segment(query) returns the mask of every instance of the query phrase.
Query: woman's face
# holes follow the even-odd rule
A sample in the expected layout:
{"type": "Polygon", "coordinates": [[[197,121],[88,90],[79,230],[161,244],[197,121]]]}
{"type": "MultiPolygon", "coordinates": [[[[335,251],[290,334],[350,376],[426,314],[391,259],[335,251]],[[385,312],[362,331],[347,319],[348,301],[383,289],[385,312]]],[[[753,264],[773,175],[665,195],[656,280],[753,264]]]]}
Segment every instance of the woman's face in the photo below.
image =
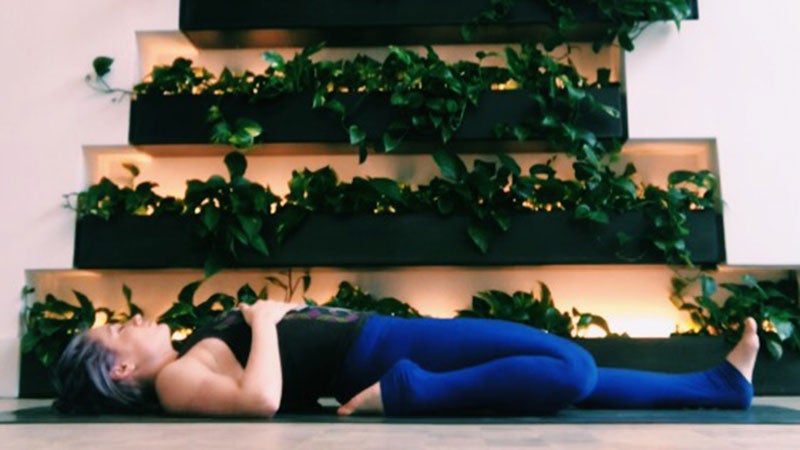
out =
{"type": "Polygon", "coordinates": [[[119,378],[126,378],[131,375],[137,378],[145,378],[154,377],[164,360],[174,353],[170,339],[170,330],[166,324],[158,324],[153,321],[143,319],[140,315],[136,315],[125,323],[114,323],[95,328],[89,331],[91,338],[98,341],[116,355],[115,369],[116,373],[112,372],[112,377],[119,378]]]}

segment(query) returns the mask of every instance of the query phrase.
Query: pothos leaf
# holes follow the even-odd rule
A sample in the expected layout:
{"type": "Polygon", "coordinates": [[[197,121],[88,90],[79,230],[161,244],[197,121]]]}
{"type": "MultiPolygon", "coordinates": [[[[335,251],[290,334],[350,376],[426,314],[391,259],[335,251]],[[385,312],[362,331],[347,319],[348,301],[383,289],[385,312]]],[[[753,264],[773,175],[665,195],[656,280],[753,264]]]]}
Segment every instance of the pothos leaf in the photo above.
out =
{"type": "Polygon", "coordinates": [[[358,145],[365,141],[366,137],[366,133],[357,125],[354,124],[349,127],[349,136],[351,145],[358,145]]]}
{"type": "Polygon", "coordinates": [[[285,67],[285,61],[283,57],[279,54],[275,52],[271,51],[267,51],[262,54],[263,59],[267,62],[268,66],[276,69],[281,70],[285,67]]]}
{"type": "Polygon", "coordinates": [[[194,295],[201,284],[202,284],[203,280],[199,280],[194,282],[190,283],[183,287],[178,296],[178,302],[191,305],[193,304],[194,295]]]}
{"type": "Polygon", "coordinates": [[[97,56],[93,61],[93,68],[97,77],[101,78],[108,74],[113,63],[115,59],[105,56],[97,56]]]}
{"type": "Polygon", "coordinates": [[[139,167],[132,163],[124,163],[123,162],[122,167],[129,171],[133,177],[135,177],[139,176],[140,172],[139,167]]]}
{"type": "Polygon", "coordinates": [[[489,246],[489,242],[491,237],[491,233],[484,226],[480,225],[471,225],[468,229],[468,233],[472,241],[480,250],[484,254],[488,252],[489,246]]]}
{"type": "Polygon", "coordinates": [[[229,172],[231,180],[242,177],[245,172],[247,167],[247,163],[245,157],[239,152],[234,151],[227,154],[224,160],[226,166],[229,172]]]}
{"type": "Polygon", "coordinates": [[[80,304],[80,318],[82,325],[86,327],[90,327],[94,323],[95,317],[95,310],[93,305],[86,295],[78,291],[73,290],[73,292],[80,304]]]}
{"type": "Polygon", "coordinates": [[[132,302],[132,292],[129,286],[123,283],[122,289],[124,297],[125,297],[129,312],[129,317],[132,317],[138,314],[140,315],[144,312],[137,305],[132,302]]]}
{"type": "Polygon", "coordinates": [[[434,153],[433,157],[441,172],[443,177],[447,179],[456,181],[461,179],[466,175],[467,171],[466,166],[459,156],[452,152],[443,150],[440,150],[434,153]]]}

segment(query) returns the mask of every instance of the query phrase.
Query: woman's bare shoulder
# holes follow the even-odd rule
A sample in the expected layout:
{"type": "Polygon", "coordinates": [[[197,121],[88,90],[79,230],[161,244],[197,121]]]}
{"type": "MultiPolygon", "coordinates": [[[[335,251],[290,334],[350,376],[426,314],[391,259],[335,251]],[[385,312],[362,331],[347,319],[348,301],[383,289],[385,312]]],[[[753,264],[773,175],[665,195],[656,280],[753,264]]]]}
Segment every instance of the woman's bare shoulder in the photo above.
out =
{"type": "Polygon", "coordinates": [[[164,367],[155,379],[155,388],[162,406],[166,412],[181,414],[240,415],[252,415],[269,417],[277,410],[270,405],[260,402],[258,398],[245,392],[236,376],[224,370],[218,370],[218,364],[214,363],[209,365],[208,361],[213,355],[200,351],[193,355],[189,353],[164,367]]]}

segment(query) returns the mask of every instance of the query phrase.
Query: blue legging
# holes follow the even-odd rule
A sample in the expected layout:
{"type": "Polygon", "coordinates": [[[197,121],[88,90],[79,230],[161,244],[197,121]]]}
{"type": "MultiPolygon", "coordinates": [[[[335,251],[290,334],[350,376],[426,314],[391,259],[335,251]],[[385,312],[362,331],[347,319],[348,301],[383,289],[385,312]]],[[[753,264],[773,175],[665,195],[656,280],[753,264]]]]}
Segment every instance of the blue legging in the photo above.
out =
{"type": "Polygon", "coordinates": [[[570,405],[589,408],[676,408],[691,407],[748,408],[753,394],[751,385],[727,360],[706,371],[683,374],[667,374],[621,369],[597,368],[591,355],[577,344],[531,327],[504,321],[480,319],[405,319],[373,315],[368,319],[345,360],[336,392],[337,399],[342,402],[379,380],[386,415],[406,415],[489,410],[496,413],[517,415],[534,414],[551,414],[570,405]]]}

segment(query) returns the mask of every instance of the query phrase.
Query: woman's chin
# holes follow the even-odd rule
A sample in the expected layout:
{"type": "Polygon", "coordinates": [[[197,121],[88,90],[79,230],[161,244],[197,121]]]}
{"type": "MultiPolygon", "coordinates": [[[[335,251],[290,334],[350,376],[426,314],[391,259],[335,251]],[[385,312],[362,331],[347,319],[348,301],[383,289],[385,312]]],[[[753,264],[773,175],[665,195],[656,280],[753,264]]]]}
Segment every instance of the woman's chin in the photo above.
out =
{"type": "Polygon", "coordinates": [[[156,325],[156,334],[160,337],[164,337],[167,341],[171,341],[171,334],[169,326],[166,324],[161,323],[156,325]]]}

